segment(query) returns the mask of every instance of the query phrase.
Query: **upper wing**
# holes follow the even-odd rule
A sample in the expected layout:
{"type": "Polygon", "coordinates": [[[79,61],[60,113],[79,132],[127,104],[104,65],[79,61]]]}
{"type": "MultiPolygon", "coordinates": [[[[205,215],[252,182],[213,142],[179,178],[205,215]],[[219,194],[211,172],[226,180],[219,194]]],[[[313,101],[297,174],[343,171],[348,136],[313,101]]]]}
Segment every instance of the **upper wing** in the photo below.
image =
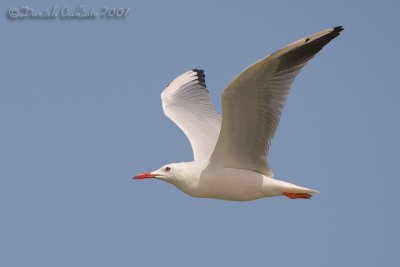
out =
{"type": "Polygon", "coordinates": [[[206,88],[204,70],[193,69],[182,74],[169,84],[163,91],[161,95],[163,108],[165,115],[173,121],[185,133],[191,144],[194,156],[194,160],[205,160],[209,159],[217,141],[221,125],[221,116],[215,110],[213,106],[207,89],[206,88]]]}
{"type": "Polygon", "coordinates": [[[344,29],[341,27],[335,27],[299,40],[250,66],[232,81],[224,91],[222,101],[222,122],[221,131],[214,151],[211,157],[210,166],[239,168],[253,170],[268,176],[272,177],[272,173],[267,162],[266,155],[278,125],[283,107],[291,85],[296,76],[308,61],[344,29]]]}

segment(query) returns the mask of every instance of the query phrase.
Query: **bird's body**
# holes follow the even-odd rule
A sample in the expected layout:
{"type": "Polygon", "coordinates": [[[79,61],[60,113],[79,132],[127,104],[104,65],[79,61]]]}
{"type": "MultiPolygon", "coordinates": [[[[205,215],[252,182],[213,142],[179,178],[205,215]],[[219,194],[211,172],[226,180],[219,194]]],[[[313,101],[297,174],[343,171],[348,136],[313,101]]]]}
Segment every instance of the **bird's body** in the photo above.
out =
{"type": "Polygon", "coordinates": [[[168,164],[153,172],[136,175],[135,179],[156,178],[173,184],[184,192],[194,197],[220,199],[238,201],[247,201],[264,197],[279,196],[283,195],[293,199],[298,198],[309,198],[318,191],[275,179],[267,161],[266,155],[279,122],[280,116],[291,85],[296,76],[308,61],[344,29],[341,27],[336,27],[312,35],[302,39],[282,49],[250,66],[232,81],[224,91],[222,102],[222,118],[214,109],[206,87],[204,71],[195,69],[184,73],[176,78],[161,94],[164,113],[180,127],[188,138],[192,146],[195,161],[188,162],[168,164]]]}
{"type": "MultiPolygon", "coordinates": [[[[166,181],[173,184],[188,195],[201,198],[212,198],[236,201],[247,201],[265,197],[279,196],[285,193],[304,193],[309,194],[316,193],[319,191],[305,188],[266,176],[257,172],[243,169],[227,168],[217,168],[209,167],[209,161],[194,161],[172,164],[168,164],[172,170],[179,170],[184,179],[167,179],[166,181]]],[[[159,173],[167,167],[162,167],[159,173]]]]}

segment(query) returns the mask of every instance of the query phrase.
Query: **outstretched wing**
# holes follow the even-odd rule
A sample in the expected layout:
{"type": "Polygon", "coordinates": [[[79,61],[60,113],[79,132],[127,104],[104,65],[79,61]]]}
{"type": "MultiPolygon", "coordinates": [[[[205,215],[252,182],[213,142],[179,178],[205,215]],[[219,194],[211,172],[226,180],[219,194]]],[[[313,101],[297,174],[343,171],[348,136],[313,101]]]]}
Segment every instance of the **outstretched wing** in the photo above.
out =
{"type": "Polygon", "coordinates": [[[182,74],[169,84],[163,91],[161,95],[163,108],[165,115],[169,118],[185,133],[191,144],[195,161],[204,160],[209,159],[217,141],[221,125],[221,116],[215,110],[212,104],[205,82],[204,70],[193,69],[182,74]]]}
{"type": "Polygon", "coordinates": [[[336,27],[312,35],[295,42],[290,45],[259,61],[249,67],[233,80],[224,91],[222,101],[222,121],[221,132],[210,162],[210,166],[239,168],[256,171],[265,175],[272,177],[272,172],[269,167],[266,156],[272,139],[276,131],[289,89],[296,76],[309,60],[342,31],[343,27],[336,27]]]}

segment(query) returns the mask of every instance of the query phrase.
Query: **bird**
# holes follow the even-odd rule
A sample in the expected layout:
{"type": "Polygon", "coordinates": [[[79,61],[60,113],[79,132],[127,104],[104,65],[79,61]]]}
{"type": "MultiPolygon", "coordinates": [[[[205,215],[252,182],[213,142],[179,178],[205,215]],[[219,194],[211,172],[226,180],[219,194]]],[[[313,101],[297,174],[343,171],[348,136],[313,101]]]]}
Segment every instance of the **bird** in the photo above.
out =
{"type": "Polygon", "coordinates": [[[137,180],[153,178],[170,183],[185,193],[193,197],[218,199],[233,201],[250,201],[266,197],[285,196],[291,199],[309,199],[319,191],[300,186],[275,178],[267,160],[269,148],[276,131],[291,86],[295,78],[301,70],[322,48],[339,35],[344,28],[337,26],[311,35],[301,39],[252,64],[232,80],[224,90],[222,96],[222,117],[214,108],[206,85],[204,70],[192,69],[175,78],[161,93],[163,111],[184,133],[189,140],[193,151],[194,161],[167,164],[154,171],[137,174],[132,178],[137,180]]]}

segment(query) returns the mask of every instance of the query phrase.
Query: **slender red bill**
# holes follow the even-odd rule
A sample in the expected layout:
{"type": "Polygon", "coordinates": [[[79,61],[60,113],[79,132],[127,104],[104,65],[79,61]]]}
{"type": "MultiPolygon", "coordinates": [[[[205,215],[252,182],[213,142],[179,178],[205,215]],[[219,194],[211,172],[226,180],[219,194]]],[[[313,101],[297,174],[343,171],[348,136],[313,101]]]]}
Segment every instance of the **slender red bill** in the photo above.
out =
{"type": "Polygon", "coordinates": [[[156,174],[146,173],[143,173],[139,174],[133,177],[133,179],[143,179],[152,178],[156,178],[157,175],[156,174]]]}

